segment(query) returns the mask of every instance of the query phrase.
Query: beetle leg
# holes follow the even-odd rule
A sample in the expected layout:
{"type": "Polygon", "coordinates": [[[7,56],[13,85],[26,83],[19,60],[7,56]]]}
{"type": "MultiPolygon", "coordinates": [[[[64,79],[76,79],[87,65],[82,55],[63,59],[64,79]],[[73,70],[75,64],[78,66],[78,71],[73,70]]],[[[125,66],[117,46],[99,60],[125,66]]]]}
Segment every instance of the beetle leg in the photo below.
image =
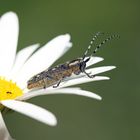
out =
{"type": "Polygon", "coordinates": [[[57,88],[60,84],[62,80],[63,79],[59,80],[59,81],[55,86],[54,84],[53,88],[57,88]]]}
{"type": "Polygon", "coordinates": [[[44,83],[43,88],[46,89],[46,82],[44,78],[43,81],[44,83]]]}
{"type": "Polygon", "coordinates": [[[90,73],[88,73],[85,71],[84,72],[89,78],[93,78],[97,75],[90,75],[90,73]]]}

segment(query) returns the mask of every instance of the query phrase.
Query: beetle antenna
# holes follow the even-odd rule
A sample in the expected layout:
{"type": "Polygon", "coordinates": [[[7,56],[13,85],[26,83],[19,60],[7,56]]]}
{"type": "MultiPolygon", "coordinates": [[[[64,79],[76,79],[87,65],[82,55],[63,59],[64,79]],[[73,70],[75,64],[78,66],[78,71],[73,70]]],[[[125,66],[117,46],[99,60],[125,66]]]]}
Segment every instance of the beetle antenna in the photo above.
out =
{"type": "Polygon", "coordinates": [[[84,60],[92,46],[94,42],[97,38],[99,35],[103,34],[105,34],[101,32],[97,32],[90,42],[90,43],[87,49],[84,54],[83,59],[84,60]]]}
{"type": "Polygon", "coordinates": [[[112,35],[110,36],[103,41],[97,46],[93,52],[90,57],[92,57],[99,49],[99,48],[107,42],[115,38],[119,38],[121,36],[117,35],[112,35]]]}

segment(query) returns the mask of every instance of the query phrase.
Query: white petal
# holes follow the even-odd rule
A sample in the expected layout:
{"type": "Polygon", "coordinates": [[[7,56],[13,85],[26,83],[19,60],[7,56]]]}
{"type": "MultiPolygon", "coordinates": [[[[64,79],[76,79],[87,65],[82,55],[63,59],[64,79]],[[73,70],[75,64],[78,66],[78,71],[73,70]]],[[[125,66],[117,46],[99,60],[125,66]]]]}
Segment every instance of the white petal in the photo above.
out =
{"type": "Polygon", "coordinates": [[[50,112],[38,106],[28,103],[14,100],[4,100],[0,102],[2,103],[2,104],[8,108],[12,109],[13,110],[23,114],[39,121],[46,124],[53,126],[55,126],[57,123],[56,117],[50,112]]]}
{"type": "MultiPolygon", "coordinates": [[[[15,62],[11,72],[10,73],[12,78],[15,80],[16,76],[22,67],[28,59],[32,54],[39,46],[39,44],[35,44],[30,46],[29,46],[21,50],[17,53],[15,62]]],[[[22,78],[22,75],[21,76],[22,78]]]]}
{"type": "MultiPolygon", "coordinates": [[[[103,61],[104,59],[100,57],[91,57],[91,59],[87,62],[86,67],[88,67],[99,62],[103,61]]],[[[88,58],[87,56],[85,59],[88,58]]]]}
{"type": "Polygon", "coordinates": [[[4,121],[2,115],[0,111],[0,140],[12,140],[12,139],[9,133],[4,121]]]}
{"type": "Polygon", "coordinates": [[[104,80],[108,80],[111,78],[104,76],[96,76],[93,78],[83,77],[70,80],[69,80],[65,82],[60,83],[59,87],[60,85],[60,89],[62,87],[66,87],[79,84],[90,82],[104,80]]]}
{"type": "Polygon", "coordinates": [[[61,88],[63,89],[53,90],[52,91],[50,90],[51,91],[46,94],[61,94],[59,93],[64,94],[71,94],[83,96],[96,99],[99,100],[103,99],[98,95],[89,91],[79,89],[69,88],[61,88]]]}
{"type": "Polygon", "coordinates": [[[55,94],[71,94],[83,96],[96,99],[99,100],[101,100],[101,97],[98,95],[89,91],[82,90],[78,88],[61,88],[63,89],[59,88],[61,89],[43,89],[38,91],[34,91],[30,93],[25,95],[23,98],[25,100],[32,98],[36,96],[44,95],[55,94]]]}
{"type": "MultiPolygon", "coordinates": [[[[24,93],[25,94],[17,98],[17,100],[27,100],[34,97],[42,95],[46,95],[47,94],[51,91],[59,89],[59,88],[54,89],[56,88],[49,88],[45,89],[41,89],[26,91],[28,92],[24,93]]],[[[69,89],[81,89],[79,87],[77,88],[78,87],[74,88],[76,87],[72,88],[69,89]]]]}
{"type": "Polygon", "coordinates": [[[66,52],[72,45],[70,42],[70,35],[66,34],[67,35],[61,35],[55,38],[35,53],[32,56],[25,64],[20,73],[21,76],[22,74],[22,78],[20,79],[19,79],[21,83],[26,81],[31,77],[36,74],[46,69],[51,66],[54,62],[66,52]]]}
{"type": "Polygon", "coordinates": [[[16,50],[18,39],[19,28],[18,23],[18,18],[16,14],[12,12],[9,12],[5,14],[0,18],[0,64],[1,68],[0,71],[0,75],[6,76],[10,71],[14,62],[16,51],[16,50]]]}
{"type": "Polygon", "coordinates": [[[101,73],[108,71],[109,71],[116,68],[115,66],[103,66],[101,67],[94,68],[88,69],[87,68],[86,72],[92,74],[90,75],[95,75],[101,73]]]}

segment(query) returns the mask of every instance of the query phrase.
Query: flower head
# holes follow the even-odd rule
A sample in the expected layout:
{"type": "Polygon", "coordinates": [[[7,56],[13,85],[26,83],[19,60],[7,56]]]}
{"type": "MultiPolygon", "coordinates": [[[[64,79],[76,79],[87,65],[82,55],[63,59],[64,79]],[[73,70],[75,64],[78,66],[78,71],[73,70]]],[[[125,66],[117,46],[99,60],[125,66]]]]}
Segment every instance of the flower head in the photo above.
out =
{"type": "MultiPolygon", "coordinates": [[[[0,127],[0,139],[10,138],[8,131],[4,123],[1,112],[6,107],[35,119],[48,125],[55,126],[57,123],[56,117],[52,113],[47,110],[40,107],[23,101],[41,95],[55,94],[59,93],[66,94],[73,94],[80,95],[101,100],[100,96],[89,91],[83,90],[78,87],[68,87],[70,86],[88,82],[95,81],[103,80],[107,80],[110,78],[103,76],[97,76],[91,79],[86,76],[87,75],[82,74],[75,76],[71,77],[67,80],[62,82],[60,86],[57,88],[50,87],[45,89],[27,90],[27,82],[29,78],[45,69],[49,68],[52,64],[66,52],[71,48],[72,44],[70,41],[70,34],[61,35],[55,38],[42,47],[38,49],[39,44],[35,44],[25,48],[16,53],[18,38],[19,27],[18,26],[18,19],[15,13],[9,12],[5,14],[0,18],[0,67],[1,65],[0,74],[0,120],[2,125],[0,127]]],[[[108,71],[115,68],[114,66],[106,66],[102,67],[87,69],[87,72],[92,73],[90,74],[96,75],[103,72],[108,71]]],[[[92,65],[103,60],[103,58],[97,57],[92,57],[90,61],[87,63],[87,67],[92,65]]]]}

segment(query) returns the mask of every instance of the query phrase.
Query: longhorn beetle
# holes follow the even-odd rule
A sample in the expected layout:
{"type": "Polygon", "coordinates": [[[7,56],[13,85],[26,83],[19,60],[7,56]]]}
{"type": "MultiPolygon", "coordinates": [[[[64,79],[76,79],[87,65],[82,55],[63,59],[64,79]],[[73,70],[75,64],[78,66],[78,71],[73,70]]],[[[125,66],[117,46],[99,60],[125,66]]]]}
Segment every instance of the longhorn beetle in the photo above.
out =
{"type": "Polygon", "coordinates": [[[29,79],[27,83],[27,87],[28,89],[41,88],[46,88],[52,86],[54,88],[58,87],[60,83],[66,79],[68,77],[72,76],[72,74],[79,75],[81,73],[86,73],[84,74],[90,78],[92,78],[96,75],[90,75],[90,74],[86,72],[86,64],[91,58],[97,52],[100,47],[108,41],[116,37],[120,37],[117,35],[112,35],[100,43],[95,49],[90,56],[87,57],[87,55],[92,46],[94,42],[101,33],[99,31],[92,39],[89,45],[82,58],[78,58],[74,60],[67,62],[63,64],[61,64],[53,68],[50,68],[46,70],[41,72],[29,79]]]}

